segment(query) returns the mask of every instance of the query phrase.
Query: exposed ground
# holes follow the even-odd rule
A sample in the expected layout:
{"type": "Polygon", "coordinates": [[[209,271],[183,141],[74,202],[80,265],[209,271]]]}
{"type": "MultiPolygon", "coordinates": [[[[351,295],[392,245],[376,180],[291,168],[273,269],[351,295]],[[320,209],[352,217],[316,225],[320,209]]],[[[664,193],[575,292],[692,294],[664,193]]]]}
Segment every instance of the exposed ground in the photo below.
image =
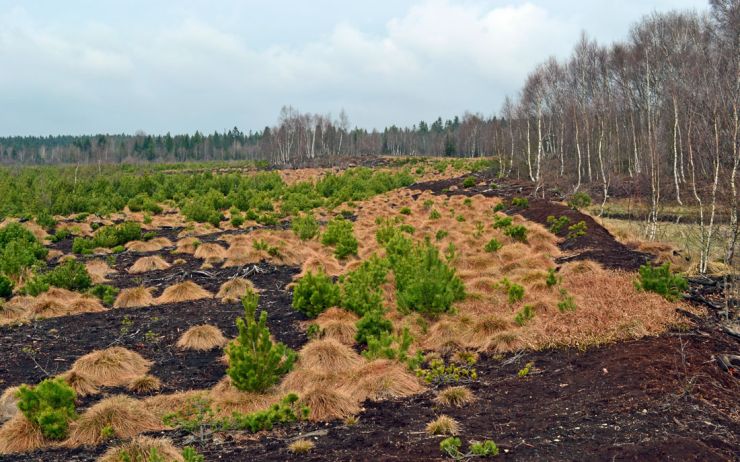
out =
{"type": "MultiPolygon", "coordinates": [[[[723,331],[719,323],[717,285],[693,284],[693,306],[675,303],[666,319],[676,317],[682,323],[659,335],[634,335],[641,338],[581,348],[567,347],[482,352],[476,366],[480,378],[468,385],[477,398],[473,404],[460,408],[441,407],[434,402],[435,388],[411,397],[365,402],[356,424],[341,420],[294,424],[255,436],[242,432],[208,432],[202,440],[178,429],[151,433],[168,437],[179,447],[192,444],[209,460],[440,460],[439,437],[426,435],[423,427],[441,413],[460,421],[462,441],[494,439],[501,449],[501,460],[737,460],[740,449],[740,385],[738,378],[720,369],[714,359],[719,354],[737,354],[739,340],[723,331]],[[304,435],[317,445],[308,455],[290,455],[286,444],[304,435]],[[530,361],[534,368],[523,378],[516,374],[530,361]]],[[[174,344],[188,327],[205,323],[219,327],[228,339],[236,334],[234,320],[242,311],[240,304],[207,299],[65,316],[0,327],[0,389],[24,383],[37,383],[45,377],[63,372],[84,354],[111,346],[123,346],[154,362],[149,372],[163,382],[159,394],[211,388],[224,377],[226,366],[220,359],[223,351],[181,351],[174,344]]],[[[247,277],[260,292],[260,307],[268,311],[270,328],[274,338],[298,349],[307,342],[302,323],[306,318],[291,307],[289,284],[304,268],[272,261],[229,267],[201,268],[203,260],[189,254],[169,254],[173,247],[151,252],[127,252],[118,257],[108,278],[116,288],[150,287],[155,298],[172,284],[189,279],[213,294],[233,276],[247,277]],[[126,272],[140,256],[161,255],[172,267],[133,275],[126,272]]],[[[547,216],[568,216],[572,224],[582,220],[588,225],[588,234],[574,239],[559,239],[555,265],[589,259],[610,270],[633,272],[653,256],[627,248],[590,217],[556,202],[530,198],[528,209],[507,208],[505,212],[547,227],[547,216]]],[[[481,174],[475,187],[462,188],[462,178],[431,181],[409,187],[413,191],[431,191],[434,195],[508,198],[527,195],[532,189],[525,183],[510,182],[490,188],[491,179],[481,174]]],[[[0,456],[1,460],[93,461],[120,440],[113,439],[97,446],[49,449],[0,456]]],[[[132,392],[114,386],[80,400],[80,412],[109,395],[132,392]]],[[[226,246],[231,231],[199,237],[202,242],[226,246]]],[[[179,228],[158,230],[157,235],[175,242],[179,228]]],[[[64,240],[53,247],[68,254],[71,243],[64,240]]],[[[367,220],[360,209],[356,227],[361,231],[367,220]]],[[[390,195],[393,206],[399,207],[407,198],[390,195]]],[[[521,337],[536,342],[539,334],[522,331],[521,337]]],[[[337,274],[346,269],[337,262],[337,274]]],[[[361,255],[373,250],[361,247],[361,255]]],[[[374,204],[380,212],[385,203],[374,204]]]]}

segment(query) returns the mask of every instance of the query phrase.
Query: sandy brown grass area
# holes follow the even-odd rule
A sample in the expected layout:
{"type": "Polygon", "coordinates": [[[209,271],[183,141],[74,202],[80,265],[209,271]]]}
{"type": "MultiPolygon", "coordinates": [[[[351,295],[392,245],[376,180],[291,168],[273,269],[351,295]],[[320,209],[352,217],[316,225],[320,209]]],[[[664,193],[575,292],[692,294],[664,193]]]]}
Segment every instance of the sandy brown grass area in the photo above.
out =
{"type": "Polygon", "coordinates": [[[171,440],[164,438],[155,438],[144,436],[136,436],[129,441],[109,449],[99,458],[97,462],[119,462],[126,457],[133,461],[146,462],[155,462],[150,458],[153,450],[159,457],[158,462],[183,462],[184,460],[180,451],[172,444],[171,440]]]}
{"type": "Polygon", "coordinates": [[[128,384],[127,389],[132,392],[138,394],[151,393],[159,390],[161,386],[161,382],[160,379],[150,374],[146,374],[142,376],[135,379],[128,384]]]}
{"type": "Polygon", "coordinates": [[[104,350],[98,350],[81,357],[73,364],[71,371],[83,376],[98,386],[106,386],[111,387],[127,385],[137,378],[147,373],[152,363],[137,353],[121,347],[112,347],[104,350]]]}
{"type": "Polygon", "coordinates": [[[126,271],[130,274],[139,274],[153,271],[169,269],[171,266],[168,262],[158,255],[148,256],[137,259],[131,267],[126,271]]]}
{"type": "Polygon", "coordinates": [[[0,310],[0,325],[4,324],[27,321],[38,318],[50,318],[82,313],[106,311],[104,307],[97,298],[63,289],[53,287],[36,297],[24,296],[17,296],[5,303],[0,310]]]}
{"type": "Polygon", "coordinates": [[[174,249],[173,253],[178,254],[194,254],[200,244],[200,240],[195,237],[185,237],[177,241],[175,251],[174,249]]]}
{"type": "Polygon", "coordinates": [[[119,395],[104,399],[94,405],[82,414],[71,426],[69,438],[65,442],[66,446],[74,447],[82,445],[94,445],[103,442],[108,436],[103,433],[106,428],[112,430],[114,436],[121,438],[130,438],[144,432],[161,430],[165,428],[160,419],[148,409],[145,403],[124,395],[119,395]]]}
{"type": "Polygon", "coordinates": [[[309,407],[309,420],[314,421],[329,421],[337,419],[342,419],[357,414],[360,410],[359,402],[340,390],[316,386],[309,389],[300,396],[300,403],[309,407]]]}
{"type": "Polygon", "coordinates": [[[216,298],[220,298],[223,303],[232,303],[240,301],[243,296],[249,291],[257,292],[257,291],[254,285],[250,280],[243,278],[233,278],[223,283],[220,288],[218,293],[216,294],[216,298]]]}
{"type": "Polygon", "coordinates": [[[220,245],[215,243],[201,243],[197,248],[194,253],[195,257],[205,260],[205,262],[210,263],[220,263],[225,259],[226,255],[226,249],[220,245]]]}
{"type": "Polygon", "coordinates": [[[415,375],[404,365],[394,361],[384,360],[374,360],[358,368],[350,374],[351,379],[345,384],[343,389],[351,396],[360,402],[366,399],[376,401],[406,397],[420,393],[426,389],[415,375]]]}
{"type": "Polygon", "coordinates": [[[225,346],[229,342],[217,327],[212,325],[200,325],[191,327],[181,335],[176,344],[178,348],[185,350],[206,351],[225,346]]]}
{"type": "Polygon", "coordinates": [[[0,427],[0,454],[7,454],[17,452],[28,452],[40,448],[49,446],[50,442],[45,439],[41,432],[40,428],[32,424],[26,417],[21,414],[17,414],[0,427]]]}
{"type": "Polygon", "coordinates": [[[117,272],[109,266],[107,262],[101,259],[95,259],[89,261],[84,264],[86,268],[91,277],[93,284],[102,284],[110,281],[107,278],[108,275],[117,272]]]}
{"type": "Polygon", "coordinates": [[[131,288],[125,288],[120,291],[114,303],[114,308],[130,308],[150,306],[154,304],[154,298],[152,295],[150,288],[142,287],[135,287],[131,288]]]}
{"type": "Polygon", "coordinates": [[[183,281],[183,282],[175,284],[166,288],[160,296],[155,301],[156,304],[178,303],[181,302],[197,300],[214,297],[212,294],[195,283],[191,281],[183,281]]]}
{"type": "Polygon", "coordinates": [[[361,364],[363,360],[351,347],[347,346],[332,338],[323,338],[325,339],[313,340],[306,344],[300,351],[298,363],[301,368],[327,372],[340,371],[347,371],[361,364]]]}

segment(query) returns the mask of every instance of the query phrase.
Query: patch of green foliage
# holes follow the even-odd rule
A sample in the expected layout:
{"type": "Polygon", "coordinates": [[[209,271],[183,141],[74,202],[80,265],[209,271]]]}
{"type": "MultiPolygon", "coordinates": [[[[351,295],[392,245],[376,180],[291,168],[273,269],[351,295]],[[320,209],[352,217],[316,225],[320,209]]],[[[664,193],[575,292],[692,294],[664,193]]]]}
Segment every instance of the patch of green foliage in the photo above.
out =
{"type": "Polygon", "coordinates": [[[469,177],[466,177],[462,184],[463,188],[468,188],[472,187],[476,185],[476,179],[473,177],[469,177]]]}
{"type": "Polygon", "coordinates": [[[576,210],[581,209],[587,207],[591,204],[591,197],[587,193],[583,192],[577,192],[572,195],[568,201],[568,206],[576,210]]]}
{"type": "Polygon", "coordinates": [[[291,223],[291,227],[295,234],[302,240],[310,240],[317,236],[319,232],[319,223],[311,212],[293,217],[291,223]]]}
{"type": "Polygon", "coordinates": [[[514,207],[518,208],[525,209],[529,207],[528,198],[520,197],[513,197],[511,201],[511,206],[514,207]]]}
{"type": "Polygon", "coordinates": [[[577,223],[568,227],[568,232],[567,239],[573,239],[585,235],[587,231],[587,227],[586,222],[582,220],[577,223]]]}
{"type": "Polygon", "coordinates": [[[0,275],[0,299],[4,298],[6,299],[11,297],[13,291],[14,285],[12,281],[7,277],[1,274],[0,275]]]}
{"type": "Polygon", "coordinates": [[[532,305],[528,304],[523,306],[523,307],[520,311],[516,313],[514,320],[517,325],[523,326],[530,320],[535,317],[535,311],[532,305]]]}
{"type": "Polygon", "coordinates": [[[427,367],[417,369],[416,373],[425,383],[436,386],[470,382],[475,380],[479,377],[474,367],[475,361],[475,357],[470,357],[464,364],[446,363],[441,359],[434,359],[430,361],[427,367]]]}
{"type": "Polygon", "coordinates": [[[498,251],[502,246],[502,245],[497,239],[493,238],[484,246],[484,250],[489,253],[492,253],[498,251]]]}
{"type": "Polygon", "coordinates": [[[46,256],[48,252],[41,242],[28,230],[19,223],[10,223],[0,229],[0,273],[10,277],[17,277],[26,269],[40,264],[46,256]]]}
{"type": "Polygon", "coordinates": [[[279,382],[281,378],[291,370],[296,358],[296,353],[281,342],[272,342],[267,324],[267,313],[262,311],[257,321],[255,317],[259,296],[250,290],[242,299],[244,310],[244,317],[236,319],[236,324],[239,332],[236,340],[231,342],[227,348],[229,360],[228,374],[236,388],[243,391],[262,392],[279,382]]]}
{"type": "Polygon", "coordinates": [[[671,272],[669,263],[657,266],[653,266],[649,264],[642,265],[639,270],[639,275],[635,285],[638,290],[651,291],[659,294],[669,301],[674,301],[679,299],[682,293],[688,289],[688,284],[686,279],[682,276],[671,272]]]}
{"type": "Polygon", "coordinates": [[[449,266],[440,258],[438,249],[430,243],[428,239],[421,244],[417,244],[399,234],[386,244],[386,252],[395,277],[396,289],[396,295],[399,309],[403,312],[414,311],[434,316],[447,312],[451,309],[453,302],[464,299],[465,295],[464,285],[457,275],[454,269],[449,266]]]}
{"type": "Polygon", "coordinates": [[[549,270],[548,268],[548,273],[546,279],[546,284],[548,287],[552,287],[556,285],[559,281],[559,279],[556,274],[556,269],[554,268],[550,268],[549,270]]]}
{"type": "Polygon", "coordinates": [[[358,243],[353,233],[353,223],[339,216],[329,221],[325,231],[321,237],[322,244],[335,247],[334,255],[339,259],[343,259],[350,255],[357,255],[358,243]]]}
{"type": "Polygon", "coordinates": [[[75,260],[67,260],[53,269],[46,272],[37,274],[25,284],[23,290],[26,294],[34,296],[46,291],[52,286],[74,291],[84,291],[91,287],[92,280],[84,264],[75,260]]]}
{"type": "Polygon", "coordinates": [[[436,232],[435,237],[436,240],[439,241],[443,239],[449,235],[448,231],[440,229],[436,232]]]}
{"type": "Polygon", "coordinates": [[[524,367],[517,372],[517,376],[521,378],[528,376],[534,366],[534,362],[528,362],[524,367]]]}
{"type": "Polygon", "coordinates": [[[162,212],[162,208],[151,198],[145,193],[140,193],[128,200],[127,205],[131,212],[140,212],[144,211],[148,212],[152,214],[158,214],[162,212]]]}
{"type": "Polygon", "coordinates": [[[525,226],[521,225],[510,225],[504,229],[504,234],[509,237],[516,241],[523,242],[527,242],[527,230],[525,226]]]}
{"type": "Polygon", "coordinates": [[[302,406],[298,405],[299,397],[293,393],[287,395],[278,403],[265,410],[246,414],[235,413],[230,417],[220,422],[220,428],[224,430],[231,430],[248,431],[253,433],[272,430],[276,425],[290,423],[307,418],[310,411],[307,406],[302,406]]]}
{"type": "Polygon", "coordinates": [[[558,309],[562,312],[571,311],[576,311],[576,306],[575,301],[573,296],[569,294],[565,289],[561,288],[560,291],[560,300],[557,305],[558,309]]]}
{"type": "Polygon", "coordinates": [[[554,234],[558,234],[566,226],[570,224],[570,219],[566,216],[561,216],[556,219],[554,216],[551,215],[547,217],[547,223],[549,226],[549,230],[554,234]]]}
{"type": "Polygon", "coordinates": [[[293,290],[293,296],[292,307],[312,318],[316,317],[326,309],[340,304],[340,289],[324,271],[319,270],[316,274],[310,271],[298,281],[293,290]]]}
{"type": "Polygon", "coordinates": [[[114,286],[102,284],[98,284],[89,289],[89,293],[94,296],[98,298],[107,305],[113,305],[116,297],[120,290],[114,286]]]}
{"type": "Polygon", "coordinates": [[[339,282],[341,289],[340,306],[361,316],[374,311],[383,311],[382,303],[383,299],[381,286],[385,283],[389,267],[388,261],[373,255],[354,270],[341,277],[339,282]]]}
{"type": "Polygon", "coordinates": [[[497,212],[505,210],[506,207],[504,203],[502,202],[500,202],[493,207],[493,212],[497,212]]]}
{"type": "Polygon", "coordinates": [[[72,236],[72,232],[69,228],[66,228],[62,229],[57,229],[54,234],[50,235],[50,240],[55,243],[59,242],[72,236]]]}
{"type": "Polygon", "coordinates": [[[101,228],[97,230],[92,238],[85,238],[79,237],[74,239],[72,249],[74,253],[85,254],[95,248],[113,248],[124,245],[129,242],[142,239],[141,225],[134,222],[125,222],[120,224],[107,226],[101,228]]]}
{"type": "Polygon", "coordinates": [[[506,216],[504,216],[496,214],[494,217],[493,227],[497,229],[504,229],[512,225],[513,220],[512,217],[506,216]]]}
{"type": "Polygon", "coordinates": [[[399,212],[400,214],[405,215],[411,215],[411,210],[409,207],[405,206],[399,210],[399,212]]]}
{"type": "Polygon", "coordinates": [[[436,220],[440,218],[441,218],[441,216],[440,212],[435,209],[432,209],[430,213],[429,218],[432,220],[436,220]]]}
{"type": "Polygon", "coordinates": [[[513,283],[506,278],[504,278],[500,283],[501,287],[505,289],[507,293],[509,303],[513,304],[523,299],[525,291],[523,286],[513,283]]]}
{"type": "Polygon", "coordinates": [[[390,332],[382,331],[378,337],[372,336],[367,337],[367,349],[361,354],[369,360],[382,359],[396,360],[407,365],[410,370],[416,370],[424,359],[420,350],[415,356],[409,356],[408,351],[413,341],[408,328],[404,328],[400,336],[392,335],[390,332]]]}
{"type": "Polygon", "coordinates": [[[389,334],[392,332],[393,326],[392,322],[384,317],[382,312],[378,310],[373,310],[365,313],[360,320],[356,323],[357,331],[355,339],[360,345],[366,345],[371,337],[372,338],[380,339],[384,334],[389,334]]]}
{"type": "Polygon", "coordinates": [[[54,440],[62,440],[67,437],[69,430],[69,423],[77,417],[75,409],[75,401],[76,395],[73,389],[61,378],[55,379],[46,379],[34,387],[22,385],[17,393],[18,403],[18,408],[31,423],[38,428],[45,437],[54,440]]]}

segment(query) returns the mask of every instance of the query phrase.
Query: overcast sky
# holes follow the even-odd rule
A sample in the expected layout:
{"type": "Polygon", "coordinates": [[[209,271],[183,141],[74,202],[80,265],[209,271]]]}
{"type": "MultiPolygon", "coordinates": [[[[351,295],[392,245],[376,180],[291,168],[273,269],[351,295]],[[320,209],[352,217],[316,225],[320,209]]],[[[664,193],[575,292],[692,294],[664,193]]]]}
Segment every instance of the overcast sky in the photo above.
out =
{"type": "Polygon", "coordinates": [[[302,111],[336,115],[344,107],[353,126],[372,128],[393,124],[406,125],[470,111],[490,115],[498,112],[505,94],[516,94],[529,70],[549,56],[567,57],[582,29],[603,44],[626,37],[630,25],[646,13],[676,9],[706,10],[706,0],[470,0],[296,0],[292,1],[212,0],[142,1],[75,0],[0,1],[0,135],[93,134],[143,131],[150,133],[212,132],[237,126],[245,131],[275,124],[281,105],[291,105],[302,111]]]}

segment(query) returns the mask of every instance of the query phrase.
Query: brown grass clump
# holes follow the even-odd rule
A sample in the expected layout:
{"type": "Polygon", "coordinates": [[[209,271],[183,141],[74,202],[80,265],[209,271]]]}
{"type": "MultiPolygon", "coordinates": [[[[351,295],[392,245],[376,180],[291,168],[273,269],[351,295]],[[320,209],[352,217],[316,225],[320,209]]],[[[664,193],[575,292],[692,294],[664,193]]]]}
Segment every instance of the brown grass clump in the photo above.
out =
{"type": "Polygon", "coordinates": [[[312,369],[319,371],[346,371],[358,366],[362,363],[362,358],[351,348],[332,338],[323,338],[325,339],[315,340],[310,342],[304,346],[299,355],[299,363],[301,368],[312,369]]]}
{"type": "Polygon", "coordinates": [[[438,391],[434,400],[438,404],[443,406],[458,407],[463,407],[476,399],[470,389],[464,386],[453,386],[438,391]]]}
{"type": "Polygon", "coordinates": [[[349,346],[354,345],[357,331],[356,323],[354,323],[343,321],[330,320],[319,325],[321,329],[322,333],[325,338],[331,338],[349,346]]]}
{"type": "Polygon", "coordinates": [[[363,366],[353,375],[353,379],[348,388],[349,394],[359,400],[370,399],[374,401],[412,396],[426,390],[415,375],[410,373],[404,365],[388,360],[375,360],[363,366]]]}
{"type": "Polygon", "coordinates": [[[103,428],[110,428],[115,436],[121,438],[130,438],[144,432],[160,430],[164,428],[161,422],[148,408],[143,402],[124,395],[119,395],[102,400],[91,407],[72,424],[69,438],[66,443],[68,446],[95,445],[100,443],[107,438],[103,433],[103,428]]]}
{"type": "Polygon", "coordinates": [[[146,374],[142,376],[137,378],[130,382],[127,388],[130,391],[137,394],[144,394],[153,392],[159,390],[161,386],[161,382],[159,378],[149,374],[146,374]]]}
{"type": "Polygon", "coordinates": [[[212,294],[195,283],[191,281],[185,281],[180,283],[167,287],[163,292],[156,300],[157,304],[175,303],[210,298],[213,296],[212,294]]]}
{"type": "Polygon", "coordinates": [[[40,428],[34,425],[21,414],[17,414],[0,427],[0,454],[7,454],[19,452],[27,452],[47,446],[49,444],[41,432],[40,428]]]}
{"type": "Polygon", "coordinates": [[[91,277],[93,284],[102,284],[108,282],[107,275],[115,272],[104,260],[96,259],[97,260],[92,260],[85,263],[86,268],[91,277]]]}
{"type": "Polygon", "coordinates": [[[154,304],[154,299],[151,293],[151,289],[144,287],[136,287],[132,288],[125,288],[120,291],[113,305],[114,308],[130,308],[150,306],[154,304]]]}
{"type": "Polygon", "coordinates": [[[34,298],[24,298],[21,300],[25,305],[25,316],[28,318],[34,318],[41,317],[46,318],[64,316],[74,314],[90,312],[101,312],[106,310],[96,298],[63,289],[52,287],[49,291],[45,292],[34,298]]]}
{"type": "Polygon", "coordinates": [[[112,347],[107,349],[95,351],[79,358],[73,365],[71,371],[86,377],[95,384],[101,386],[117,386],[126,385],[137,378],[147,373],[152,363],[134,352],[121,347],[112,347]]]}
{"type": "Polygon", "coordinates": [[[319,315],[315,320],[316,324],[321,324],[322,322],[335,321],[342,321],[346,322],[355,323],[359,320],[359,317],[353,313],[344,309],[336,307],[331,307],[326,310],[319,315]]]}
{"type": "Polygon", "coordinates": [[[176,248],[172,253],[181,254],[194,254],[200,244],[200,240],[194,237],[186,237],[179,240],[176,244],[176,248]]]}
{"type": "Polygon", "coordinates": [[[275,394],[263,393],[257,393],[241,391],[233,386],[229,377],[225,377],[210,390],[211,407],[221,416],[230,416],[235,412],[246,414],[262,410],[276,403],[280,400],[281,396],[275,394]]]}
{"type": "Polygon", "coordinates": [[[195,250],[194,255],[197,258],[203,259],[207,262],[214,263],[223,261],[226,257],[226,250],[221,245],[214,243],[203,243],[195,250]]]}
{"type": "Polygon", "coordinates": [[[6,389],[0,396],[0,424],[10,419],[18,413],[16,393],[20,390],[20,386],[14,386],[6,389]]]}
{"type": "Polygon", "coordinates": [[[294,454],[306,454],[312,450],[316,446],[313,442],[307,439],[298,439],[288,445],[288,451],[294,454]]]}
{"type": "Polygon", "coordinates": [[[98,385],[88,377],[73,370],[71,370],[59,375],[76,393],[77,395],[81,397],[98,394],[100,391],[98,385]]]}
{"type": "Polygon", "coordinates": [[[153,271],[169,269],[172,266],[160,256],[155,255],[153,256],[141,257],[127,270],[129,274],[139,274],[153,271]]]}
{"type": "Polygon", "coordinates": [[[222,303],[228,303],[239,302],[241,299],[249,290],[256,291],[256,290],[253,284],[250,280],[243,278],[233,278],[222,284],[216,297],[221,299],[222,303]]]}
{"type": "Polygon", "coordinates": [[[356,414],[361,410],[357,400],[352,398],[343,392],[337,390],[320,387],[313,387],[302,395],[300,401],[302,405],[308,406],[310,410],[308,418],[313,421],[329,421],[337,419],[341,419],[356,414]]]}
{"type": "Polygon", "coordinates": [[[426,432],[431,435],[446,435],[450,436],[459,434],[460,430],[459,423],[454,419],[445,415],[440,415],[440,416],[428,424],[425,428],[426,432]]]}
{"type": "Polygon", "coordinates": [[[176,346],[181,349],[186,350],[206,351],[225,346],[229,342],[217,327],[212,325],[198,325],[190,328],[178,339],[176,346]]]}
{"type": "Polygon", "coordinates": [[[341,386],[343,380],[346,376],[336,372],[328,372],[319,370],[300,368],[296,368],[286,375],[283,379],[280,385],[280,389],[285,392],[294,392],[301,393],[313,387],[334,388],[341,386]]]}
{"type": "Polygon", "coordinates": [[[159,457],[157,462],[183,462],[183,457],[180,452],[172,443],[169,439],[163,438],[154,438],[143,436],[137,436],[129,441],[118,446],[110,448],[99,458],[97,462],[119,462],[123,460],[128,460],[142,462],[155,462],[150,456],[153,450],[159,457]],[[123,458],[128,456],[128,459],[123,458]]]}
{"type": "Polygon", "coordinates": [[[142,399],[142,402],[161,422],[165,415],[182,410],[185,405],[190,401],[197,399],[208,399],[207,392],[202,390],[192,390],[188,391],[168,394],[157,394],[142,399]]]}
{"type": "Polygon", "coordinates": [[[152,252],[162,250],[163,246],[159,243],[152,240],[149,241],[132,241],[125,244],[125,248],[129,251],[134,252],[142,252],[140,253],[148,252],[152,252]]]}

